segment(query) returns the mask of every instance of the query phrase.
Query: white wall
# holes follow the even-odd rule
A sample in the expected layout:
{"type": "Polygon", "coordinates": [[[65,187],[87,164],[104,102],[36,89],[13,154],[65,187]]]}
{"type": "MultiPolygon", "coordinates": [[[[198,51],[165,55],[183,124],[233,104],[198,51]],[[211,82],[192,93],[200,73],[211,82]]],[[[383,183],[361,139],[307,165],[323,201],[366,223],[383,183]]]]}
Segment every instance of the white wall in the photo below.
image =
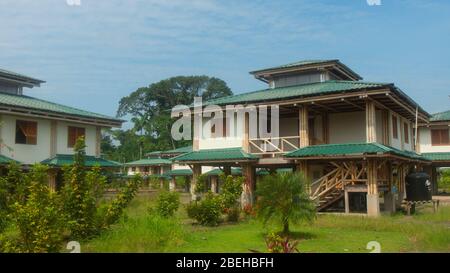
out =
{"type": "MultiPolygon", "coordinates": [[[[11,151],[5,147],[0,149],[1,154],[19,161],[26,164],[32,164],[46,159],[50,157],[51,143],[51,121],[47,119],[42,119],[1,114],[0,137],[5,145],[11,148],[11,151]],[[33,121],[37,122],[37,145],[15,144],[16,120],[20,120],[33,121]]],[[[57,121],[57,137],[56,154],[73,154],[73,149],[67,147],[68,130],[68,126],[82,127],[86,129],[86,155],[95,155],[96,140],[96,126],[73,123],[69,123],[61,121],[57,121]]]]}
{"type": "Polygon", "coordinates": [[[366,120],[365,111],[359,112],[337,113],[329,114],[329,140],[330,144],[353,143],[366,142],[366,120]]]}
{"type": "Polygon", "coordinates": [[[50,121],[48,120],[11,116],[2,114],[1,137],[5,145],[11,149],[3,147],[1,150],[1,154],[26,164],[32,164],[36,162],[39,162],[50,157],[50,121]],[[37,145],[19,144],[15,144],[16,120],[20,120],[33,121],[37,122],[37,145]]]}
{"type": "Polygon", "coordinates": [[[414,140],[412,134],[413,127],[413,123],[399,115],[391,111],[389,113],[389,120],[388,125],[389,123],[389,128],[390,146],[391,146],[398,149],[402,149],[402,142],[403,144],[403,149],[405,150],[412,151],[413,149],[414,140]],[[396,140],[393,136],[393,128],[392,119],[393,115],[397,117],[397,123],[398,137],[396,140]],[[409,143],[405,143],[404,128],[403,126],[405,122],[409,124],[408,125],[409,143]]]}
{"type": "MultiPolygon", "coordinates": [[[[426,153],[445,152],[450,152],[450,146],[432,146],[431,137],[431,129],[427,127],[420,127],[419,132],[419,136],[420,136],[419,140],[420,150],[421,153],[426,153]]],[[[442,126],[434,126],[430,128],[434,128],[439,129],[441,128],[446,129],[450,127],[446,126],[448,127],[442,126]]]]}
{"type": "Polygon", "coordinates": [[[85,132],[86,154],[89,155],[95,155],[96,137],[96,127],[90,125],[71,123],[64,122],[62,121],[58,121],[57,126],[57,154],[73,154],[73,148],[68,148],[68,127],[71,126],[85,128],[85,132]]]}

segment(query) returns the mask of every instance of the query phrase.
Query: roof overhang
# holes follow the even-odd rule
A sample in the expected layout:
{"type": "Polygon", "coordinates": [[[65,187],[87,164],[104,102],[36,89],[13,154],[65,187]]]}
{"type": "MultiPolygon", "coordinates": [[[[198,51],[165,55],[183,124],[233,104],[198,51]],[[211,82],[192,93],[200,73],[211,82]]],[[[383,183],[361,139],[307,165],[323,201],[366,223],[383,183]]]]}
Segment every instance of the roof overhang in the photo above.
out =
{"type": "Polygon", "coordinates": [[[5,105],[0,104],[0,113],[9,114],[19,116],[24,116],[64,121],[78,123],[93,125],[105,127],[115,127],[120,128],[125,120],[111,119],[107,119],[90,117],[78,115],[70,115],[62,113],[49,111],[43,111],[25,107],[21,107],[5,105]]]}

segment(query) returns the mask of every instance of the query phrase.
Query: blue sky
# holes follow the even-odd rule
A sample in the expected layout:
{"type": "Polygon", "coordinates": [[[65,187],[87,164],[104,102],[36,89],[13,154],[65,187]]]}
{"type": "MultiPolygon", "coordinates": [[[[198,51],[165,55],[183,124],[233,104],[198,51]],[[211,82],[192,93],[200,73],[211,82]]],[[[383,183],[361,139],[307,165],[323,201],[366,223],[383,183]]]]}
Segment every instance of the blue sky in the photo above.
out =
{"type": "Polygon", "coordinates": [[[431,113],[450,109],[450,0],[382,0],[382,6],[369,6],[365,0],[305,0],[279,1],[147,0],[138,1],[100,0],[81,0],[81,6],[70,6],[63,0],[0,0],[0,67],[43,79],[47,81],[41,88],[28,90],[26,94],[104,114],[115,115],[120,98],[141,87],[168,77],[179,75],[209,75],[224,79],[236,94],[264,88],[264,84],[252,78],[247,71],[307,59],[339,59],[363,76],[366,81],[393,82],[431,113]]]}

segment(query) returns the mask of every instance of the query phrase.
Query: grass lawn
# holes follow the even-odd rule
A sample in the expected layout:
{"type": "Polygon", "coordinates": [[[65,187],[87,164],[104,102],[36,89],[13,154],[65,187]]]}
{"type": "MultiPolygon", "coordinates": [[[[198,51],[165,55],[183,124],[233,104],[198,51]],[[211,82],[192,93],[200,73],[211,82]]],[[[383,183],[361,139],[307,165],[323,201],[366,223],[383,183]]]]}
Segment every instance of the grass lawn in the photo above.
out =
{"type": "MultiPolygon", "coordinates": [[[[184,207],[181,207],[174,219],[162,219],[158,217],[152,217],[147,214],[147,208],[153,205],[154,196],[139,196],[131,204],[122,220],[109,231],[94,239],[81,244],[82,252],[247,252],[251,249],[265,251],[264,235],[270,231],[278,231],[276,226],[263,227],[261,223],[253,219],[244,220],[236,224],[224,223],[216,227],[203,227],[195,224],[187,218],[184,207]]],[[[450,252],[450,207],[441,206],[438,213],[433,213],[430,208],[420,209],[415,216],[405,216],[399,213],[393,216],[384,216],[374,219],[361,216],[319,215],[317,219],[312,225],[297,225],[292,227],[293,236],[300,241],[299,248],[300,252],[370,252],[366,248],[367,243],[371,241],[378,241],[381,245],[382,252],[450,252]]],[[[185,202],[188,196],[183,196],[185,202]]]]}

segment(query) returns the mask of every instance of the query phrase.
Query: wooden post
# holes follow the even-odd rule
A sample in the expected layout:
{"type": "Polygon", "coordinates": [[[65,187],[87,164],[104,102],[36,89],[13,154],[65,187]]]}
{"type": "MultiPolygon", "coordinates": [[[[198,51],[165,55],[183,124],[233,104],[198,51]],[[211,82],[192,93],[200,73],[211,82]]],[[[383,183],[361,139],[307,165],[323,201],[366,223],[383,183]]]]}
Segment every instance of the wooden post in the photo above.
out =
{"type": "Polygon", "coordinates": [[[190,188],[191,198],[194,202],[197,198],[197,196],[195,192],[197,181],[201,174],[201,165],[197,164],[192,165],[193,175],[190,185],[190,188]]]}
{"type": "Polygon", "coordinates": [[[366,103],[366,142],[369,143],[377,142],[376,127],[376,111],[374,102],[370,100],[367,100],[366,103]]]}
{"type": "Polygon", "coordinates": [[[176,177],[174,176],[172,176],[169,184],[169,191],[175,191],[176,187],[176,177]]]}
{"type": "Polygon", "coordinates": [[[299,109],[299,148],[303,148],[309,146],[310,141],[309,138],[309,126],[308,113],[308,109],[306,105],[302,105],[299,109]]]}
{"type": "Polygon", "coordinates": [[[255,171],[252,165],[248,163],[242,165],[243,174],[245,178],[245,182],[243,185],[243,189],[241,197],[241,204],[242,208],[243,208],[248,205],[253,206],[254,202],[254,198],[255,178],[255,171]]]}
{"type": "Polygon", "coordinates": [[[329,142],[329,117],[327,113],[324,113],[322,116],[322,139],[324,144],[328,144],[329,142]]]}
{"type": "Polygon", "coordinates": [[[211,192],[216,193],[218,193],[218,176],[212,176],[210,177],[211,181],[211,192]]]}
{"type": "Polygon", "coordinates": [[[55,192],[56,190],[56,184],[57,170],[53,169],[50,169],[48,173],[49,183],[49,187],[52,192],[55,192]]]}
{"type": "Polygon", "coordinates": [[[344,200],[345,206],[345,213],[348,214],[350,213],[349,202],[349,194],[346,188],[345,190],[344,200]]]}
{"type": "Polygon", "coordinates": [[[250,151],[249,142],[249,113],[244,113],[243,137],[242,146],[242,150],[247,153],[251,152],[250,151]]]}
{"type": "Polygon", "coordinates": [[[380,212],[378,192],[377,179],[377,161],[370,158],[367,162],[367,190],[368,188],[367,197],[367,212],[368,216],[370,216],[374,217],[379,216],[380,212]]]}
{"type": "Polygon", "coordinates": [[[382,113],[382,143],[385,145],[390,146],[390,138],[389,119],[389,111],[387,110],[383,110],[382,113]]]}
{"type": "Polygon", "coordinates": [[[302,173],[304,177],[308,182],[307,183],[307,191],[310,195],[311,193],[311,187],[308,179],[309,175],[308,170],[308,164],[306,160],[302,160],[298,162],[297,166],[296,171],[302,173]]]}
{"type": "Polygon", "coordinates": [[[227,176],[228,176],[232,174],[231,171],[231,166],[229,165],[227,165],[223,167],[223,171],[226,177],[227,176]]]}
{"type": "Polygon", "coordinates": [[[101,128],[102,127],[98,126],[96,128],[96,136],[95,151],[95,155],[96,157],[100,157],[101,155],[101,138],[102,140],[101,132],[101,128]]]}

